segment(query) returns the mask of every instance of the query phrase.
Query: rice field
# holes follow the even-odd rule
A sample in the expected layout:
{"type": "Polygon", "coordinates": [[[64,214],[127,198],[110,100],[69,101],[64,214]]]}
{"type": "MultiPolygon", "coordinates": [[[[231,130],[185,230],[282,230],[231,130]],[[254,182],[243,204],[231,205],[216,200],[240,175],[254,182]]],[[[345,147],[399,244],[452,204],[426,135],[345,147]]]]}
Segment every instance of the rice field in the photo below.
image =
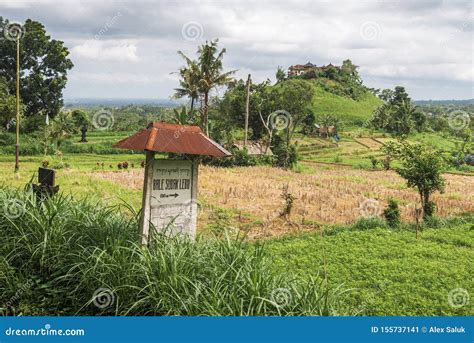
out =
{"type": "MultiPolygon", "coordinates": [[[[315,166],[302,173],[266,167],[246,167],[227,169],[201,166],[199,178],[199,199],[204,208],[216,208],[225,209],[235,214],[238,223],[243,223],[251,237],[266,237],[279,236],[290,232],[313,231],[325,224],[349,224],[364,216],[381,216],[388,199],[393,198],[399,202],[403,220],[414,221],[414,210],[419,204],[418,195],[415,190],[407,188],[405,181],[394,172],[388,171],[371,171],[315,166]],[[281,197],[284,187],[296,198],[290,217],[286,219],[282,218],[281,213],[285,202],[281,197]]],[[[467,212],[474,213],[474,177],[446,174],[446,190],[444,194],[435,193],[432,198],[438,206],[437,216],[448,217],[467,212]]],[[[92,177],[110,181],[135,190],[142,189],[143,170],[137,169],[125,172],[96,171],[91,173],[92,177]]],[[[199,227],[202,228],[207,224],[209,211],[201,211],[199,227]]]]}

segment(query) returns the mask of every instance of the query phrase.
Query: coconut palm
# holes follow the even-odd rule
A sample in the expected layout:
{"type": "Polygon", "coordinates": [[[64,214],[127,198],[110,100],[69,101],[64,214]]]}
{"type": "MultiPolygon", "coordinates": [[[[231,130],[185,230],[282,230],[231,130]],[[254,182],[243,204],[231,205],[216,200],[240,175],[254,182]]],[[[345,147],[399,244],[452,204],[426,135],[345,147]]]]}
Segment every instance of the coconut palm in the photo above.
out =
{"type": "Polygon", "coordinates": [[[200,93],[199,86],[201,80],[199,67],[196,61],[192,60],[186,56],[180,51],[177,52],[186,60],[186,66],[181,68],[178,72],[181,78],[179,81],[180,87],[175,89],[176,92],[174,96],[177,98],[189,97],[191,100],[191,112],[193,111],[195,102],[199,97],[200,93]]]}
{"type": "Polygon", "coordinates": [[[234,70],[223,73],[222,72],[223,67],[222,62],[226,49],[224,48],[219,51],[217,46],[218,40],[204,43],[198,50],[199,57],[198,59],[198,63],[200,70],[200,90],[203,95],[204,105],[202,111],[203,126],[206,131],[206,134],[209,134],[208,112],[209,110],[209,94],[211,90],[219,86],[227,85],[234,79],[230,76],[236,71],[234,70]]]}

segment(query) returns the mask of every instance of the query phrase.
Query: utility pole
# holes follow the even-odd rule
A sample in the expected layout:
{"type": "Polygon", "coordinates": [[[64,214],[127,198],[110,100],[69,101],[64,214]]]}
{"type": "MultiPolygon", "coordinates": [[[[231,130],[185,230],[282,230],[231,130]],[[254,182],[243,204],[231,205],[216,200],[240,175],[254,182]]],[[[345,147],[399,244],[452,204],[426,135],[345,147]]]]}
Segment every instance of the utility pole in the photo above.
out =
{"type": "Polygon", "coordinates": [[[247,146],[248,134],[248,130],[249,112],[250,92],[251,78],[251,74],[248,75],[247,84],[247,91],[246,104],[245,123],[245,133],[244,146],[247,146]]]}
{"type": "Polygon", "coordinates": [[[19,33],[16,38],[16,50],[17,48],[16,55],[16,135],[15,156],[16,154],[15,161],[15,173],[19,173],[19,151],[20,143],[19,138],[20,116],[20,99],[19,101],[20,93],[19,89],[20,75],[20,39],[21,35],[19,33]]]}

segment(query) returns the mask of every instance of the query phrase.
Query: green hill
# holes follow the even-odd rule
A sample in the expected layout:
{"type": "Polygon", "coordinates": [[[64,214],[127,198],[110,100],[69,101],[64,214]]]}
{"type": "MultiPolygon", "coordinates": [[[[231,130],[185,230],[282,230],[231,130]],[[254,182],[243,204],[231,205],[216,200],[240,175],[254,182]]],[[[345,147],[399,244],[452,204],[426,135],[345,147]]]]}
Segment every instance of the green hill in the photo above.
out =
{"type": "Polygon", "coordinates": [[[332,114],[338,116],[344,123],[360,123],[368,120],[371,116],[374,109],[381,105],[383,102],[370,92],[365,90],[358,100],[353,100],[352,98],[335,94],[324,89],[320,85],[316,84],[311,80],[307,80],[307,82],[311,82],[315,90],[315,94],[313,98],[312,105],[313,110],[316,116],[324,114],[332,114]]]}

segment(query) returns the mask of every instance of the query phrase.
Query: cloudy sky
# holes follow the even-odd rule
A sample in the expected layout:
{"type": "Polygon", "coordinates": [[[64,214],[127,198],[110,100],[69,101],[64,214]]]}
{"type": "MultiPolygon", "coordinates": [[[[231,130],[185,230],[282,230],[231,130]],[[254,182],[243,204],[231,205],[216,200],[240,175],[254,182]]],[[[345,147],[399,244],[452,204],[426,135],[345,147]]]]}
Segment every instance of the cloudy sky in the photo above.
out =
{"type": "Polygon", "coordinates": [[[12,21],[24,21],[27,17],[42,22],[53,37],[64,41],[70,52],[74,64],[65,93],[65,98],[169,98],[177,84],[177,77],[174,73],[183,62],[176,53],[179,49],[192,57],[199,43],[218,37],[221,45],[227,49],[224,65],[226,69],[238,69],[237,77],[244,79],[249,72],[255,82],[274,77],[277,66],[287,67],[292,64],[311,62],[319,65],[331,63],[338,64],[349,57],[359,68],[366,86],[389,89],[397,85],[404,85],[414,99],[460,99],[473,98],[473,26],[474,14],[472,0],[404,0],[302,1],[292,0],[278,1],[247,0],[181,1],[104,1],[56,0],[40,1],[0,0],[0,15],[12,21]]]}

